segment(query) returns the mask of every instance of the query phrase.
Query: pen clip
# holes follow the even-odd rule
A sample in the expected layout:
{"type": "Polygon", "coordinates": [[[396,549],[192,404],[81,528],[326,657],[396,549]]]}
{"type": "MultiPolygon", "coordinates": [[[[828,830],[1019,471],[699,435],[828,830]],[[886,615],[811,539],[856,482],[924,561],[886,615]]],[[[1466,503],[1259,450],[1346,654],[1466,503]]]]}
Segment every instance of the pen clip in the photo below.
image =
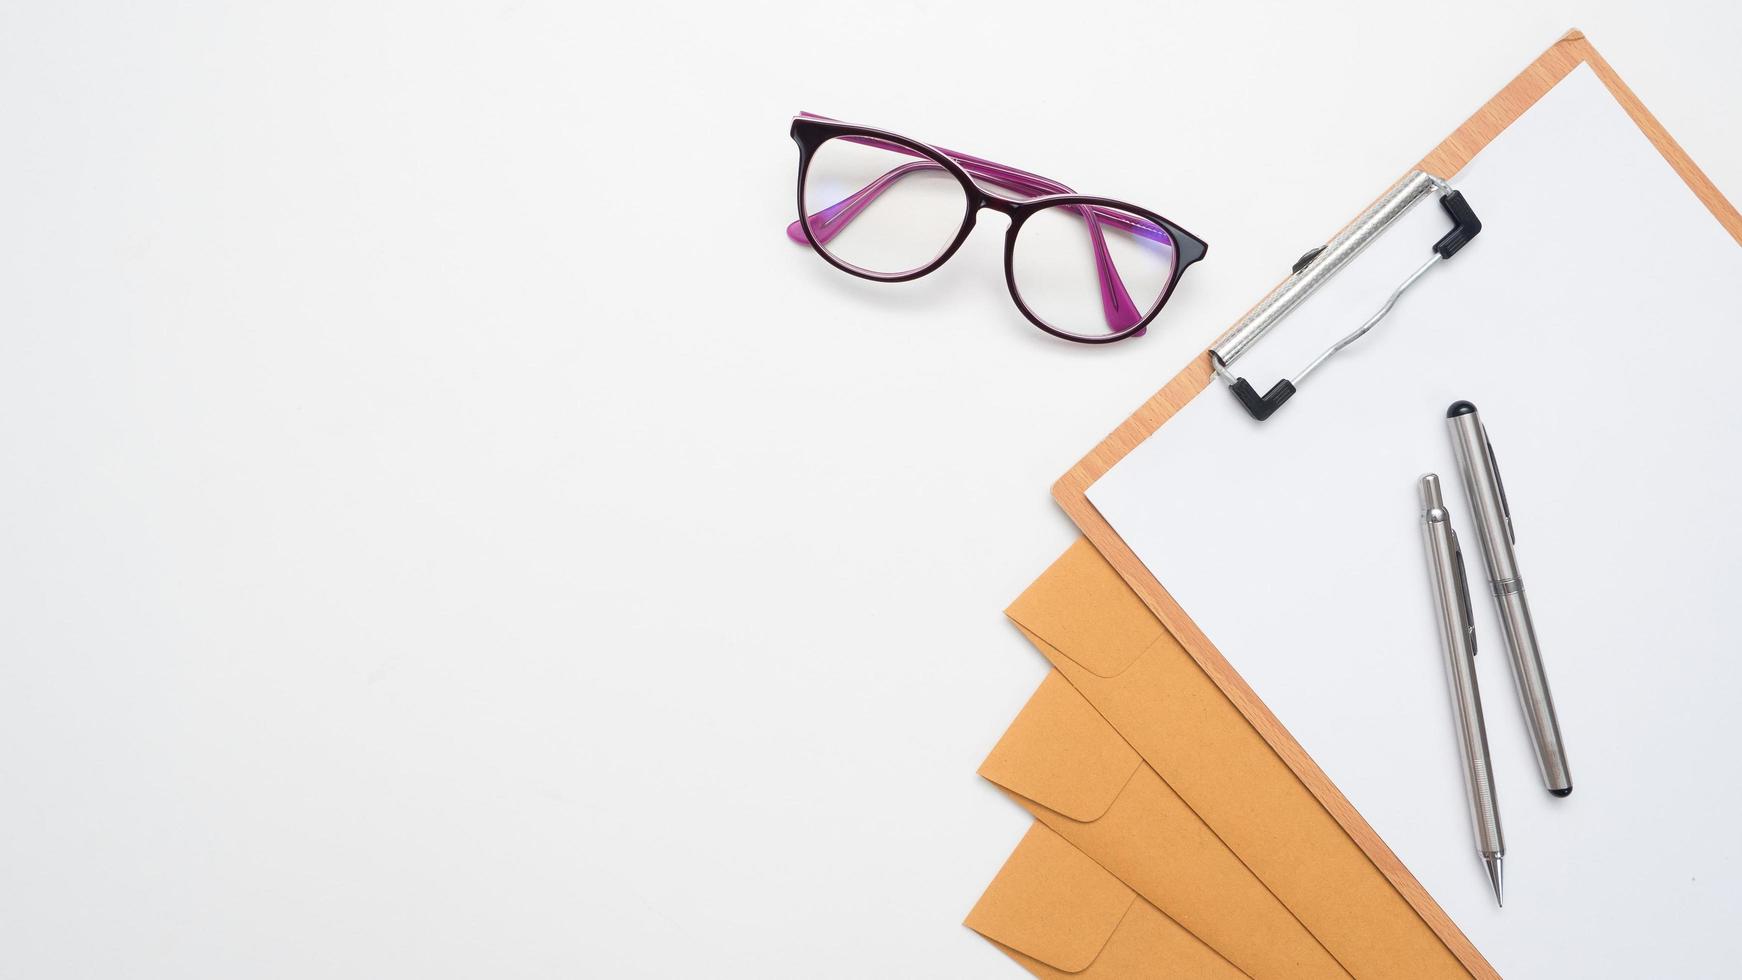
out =
{"type": "Polygon", "coordinates": [[[1511,516],[1509,503],[1504,484],[1498,469],[1497,458],[1484,424],[1482,428],[1482,436],[1485,447],[1489,471],[1497,489],[1502,509],[1502,516],[1505,523],[1510,543],[1516,547],[1516,535],[1511,516]]]}
{"type": "Polygon", "coordinates": [[[1455,582],[1459,595],[1463,630],[1472,656],[1477,653],[1477,645],[1472,602],[1469,589],[1461,543],[1455,530],[1450,527],[1448,522],[1447,530],[1451,542],[1455,582]]]}

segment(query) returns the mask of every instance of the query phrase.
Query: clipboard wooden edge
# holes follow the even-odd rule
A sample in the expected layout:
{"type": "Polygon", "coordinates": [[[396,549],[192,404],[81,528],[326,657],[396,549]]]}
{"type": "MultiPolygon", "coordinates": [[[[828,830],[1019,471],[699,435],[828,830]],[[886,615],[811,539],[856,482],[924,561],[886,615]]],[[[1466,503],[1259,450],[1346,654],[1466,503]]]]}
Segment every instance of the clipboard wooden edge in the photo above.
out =
{"type": "MultiPolygon", "coordinates": [[[[1088,488],[1202,391],[1213,379],[1209,351],[1205,350],[1054,484],[1054,499],[1300,779],[1472,975],[1487,978],[1500,976],[1472,943],[1105,520],[1086,496],[1088,488]]],[[[1421,160],[1417,168],[1449,180],[1494,138],[1579,65],[1587,64],[1669,163],[1736,241],[1742,246],[1742,215],[1715,187],[1579,31],[1570,30],[1421,160]]]]}

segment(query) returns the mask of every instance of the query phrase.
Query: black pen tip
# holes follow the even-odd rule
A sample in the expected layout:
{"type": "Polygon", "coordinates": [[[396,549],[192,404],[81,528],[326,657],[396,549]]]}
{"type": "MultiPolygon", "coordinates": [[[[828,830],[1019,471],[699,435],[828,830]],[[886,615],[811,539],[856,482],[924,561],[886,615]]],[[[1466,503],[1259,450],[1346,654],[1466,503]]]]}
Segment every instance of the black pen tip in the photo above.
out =
{"type": "Polygon", "coordinates": [[[1554,789],[1550,789],[1549,792],[1553,795],[1559,798],[1563,798],[1568,797],[1572,791],[1571,785],[1564,788],[1554,789]]]}
{"type": "Polygon", "coordinates": [[[1451,404],[1446,413],[1448,419],[1475,413],[1477,408],[1470,402],[1466,400],[1460,400],[1451,404]]]}

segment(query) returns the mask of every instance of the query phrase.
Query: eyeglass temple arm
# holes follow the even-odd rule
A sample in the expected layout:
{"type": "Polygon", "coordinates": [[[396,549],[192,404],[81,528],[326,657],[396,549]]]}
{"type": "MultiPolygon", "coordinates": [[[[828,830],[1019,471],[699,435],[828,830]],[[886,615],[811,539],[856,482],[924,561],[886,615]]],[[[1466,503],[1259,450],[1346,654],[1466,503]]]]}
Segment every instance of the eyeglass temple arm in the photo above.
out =
{"type": "MultiPolygon", "coordinates": [[[[899,165],[839,202],[787,226],[787,236],[798,244],[810,244],[803,227],[807,220],[819,244],[826,244],[892,185],[910,174],[943,168],[907,146],[872,137],[850,136],[841,138],[916,157],[916,161],[899,165]]],[[[1122,213],[1095,206],[1076,207],[1087,223],[1107,322],[1114,331],[1125,330],[1142,319],[1143,313],[1135,307],[1111,258],[1101,227],[1103,222],[1156,240],[1167,240],[1164,232],[1146,222],[1139,222],[1122,213]]],[[[940,152],[963,168],[969,175],[1031,197],[1074,193],[1069,187],[1050,179],[970,155],[938,148],[940,152]]]]}
{"type": "MultiPolygon", "coordinates": [[[[820,243],[826,244],[842,231],[847,224],[873,200],[901,178],[917,172],[943,169],[930,160],[920,160],[901,165],[882,175],[863,188],[839,202],[812,214],[808,219],[812,232],[820,243]]],[[[1078,212],[1093,216],[1097,222],[1142,237],[1166,244],[1171,244],[1171,236],[1153,223],[1119,211],[1098,206],[1083,205],[1073,208],[1078,212]]],[[[796,243],[808,245],[802,222],[794,221],[787,228],[787,236],[796,243]]],[[[985,176],[989,183],[1002,183],[985,176]]]]}

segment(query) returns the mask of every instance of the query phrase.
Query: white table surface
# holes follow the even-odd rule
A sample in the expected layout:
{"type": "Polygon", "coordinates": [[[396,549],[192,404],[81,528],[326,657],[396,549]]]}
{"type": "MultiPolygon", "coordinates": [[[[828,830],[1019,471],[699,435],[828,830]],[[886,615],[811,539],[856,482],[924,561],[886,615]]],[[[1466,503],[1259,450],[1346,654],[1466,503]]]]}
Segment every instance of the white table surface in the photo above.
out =
{"type": "Polygon", "coordinates": [[[7,977],[1014,976],[1016,967],[959,923],[1028,821],[972,771],[1046,669],[999,612],[1075,535],[1047,494],[1052,481],[1315,245],[1572,25],[1580,26],[1722,190],[1742,195],[1740,7],[1698,3],[1382,4],[819,5],[501,4],[15,4],[0,12],[0,958],[7,977]],[[1150,337],[1084,350],[1046,339],[1015,314],[997,270],[1002,223],[992,216],[944,271],[906,287],[853,282],[787,240],[795,157],[786,122],[800,108],[894,129],[1155,207],[1211,242],[1150,337]]]}

